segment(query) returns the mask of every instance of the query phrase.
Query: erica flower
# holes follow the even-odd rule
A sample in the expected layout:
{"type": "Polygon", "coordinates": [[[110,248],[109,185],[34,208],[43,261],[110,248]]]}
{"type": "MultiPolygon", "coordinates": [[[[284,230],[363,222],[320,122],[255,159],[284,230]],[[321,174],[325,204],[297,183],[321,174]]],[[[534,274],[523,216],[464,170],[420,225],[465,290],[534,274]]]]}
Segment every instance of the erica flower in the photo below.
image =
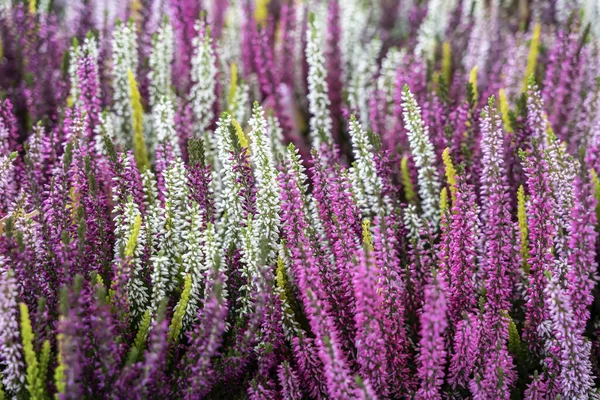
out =
{"type": "Polygon", "coordinates": [[[174,33],[173,28],[166,17],[165,17],[153,39],[153,45],[149,60],[150,70],[148,77],[150,81],[149,92],[149,103],[152,108],[165,96],[172,102],[172,70],[171,66],[174,59],[174,33]]]}
{"type": "Polygon", "coordinates": [[[310,125],[310,134],[312,146],[320,151],[322,144],[329,146],[332,144],[332,119],[330,111],[330,101],[328,95],[327,72],[325,68],[325,58],[323,48],[324,42],[322,35],[314,21],[314,14],[311,13],[309,27],[307,34],[306,57],[309,66],[308,77],[308,91],[309,109],[311,114],[310,125]]]}
{"type": "Polygon", "coordinates": [[[113,79],[113,94],[114,110],[117,120],[117,124],[121,129],[122,135],[118,137],[118,142],[132,145],[133,131],[132,119],[133,113],[132,105],[130,101],[131,95],[128,71],[136,72],[138,67],[137,46],[137,36],[133,21],[129,21],[125,23],[118,21],[112,45],[113,51],[112,57],[113,63],[112,77],[113,79]]]}
{"type": "Polygon", "coordinates": [[[390,212],[390,199],[383,197],[383,183],[378,173],[373,152],[373,147],[366,132],[362,130],[361,126],[356,119],[352,115],[350,123],[350,134],[352,141],[353,149],[356,161],[352,171],[352,175],[355,193],[359,204],[365,216],[384,215],[390,212]]]}
{"type": "Polygon", "coordinates": [[[205,131],[213,121],[214,117],[213,109],[213,105],[216,99],[215,86],[216,68],[215,64],[216,62],[209,29],[198,22],[195,28],[198,33],[193,41],[194,51],[192,62],[191,78],[193,85],[190,91],[191,100],[196,119],[194,134],[196,138],[202,137],[205,131]]]}
{"type": "Polygon", "coordinates": [[[0,328],[0,358],[4,365],[2,372],[2,383],[5,389],[15,394],[19,392],[25,381],[25,369],[24,362],[22,358],[20,337],[19,333],[17,311],[17,289],[15,281],[11,271],[4,264],[4,260],[0,259],[2,262],[0,274],[1,274],[0,285],[0,328]]]}
{"type": "Polygon", "coordinates": [[[560,363],[560,374],[559,381],[561,394],[566,398],[581,399],[588,398],[590,392],[594,386],[590,358],[590,344],[585,341],[576,329],[570,300],[567,294],[560,288],[560,284],[554,276],[550,276],[545,291],[547,304],[553,328],[553,332],[557,340],[557,345],[560,349],[558,362],[560,363]]]}
{"type": "Polygon", "coordinates": [[[425,288],[425,298],[420,321],[421,325],[420,334],[418,362],[418,376],[420,380],[420,384],[417,396],[424,399],[441,399],[441,386],[443,382],[444,373],[444,369],[446,362],[446,354],[444,337],[448,322],[446,314],[447,308],[445,294],[445,282],[433,271],[425,288]]]}
{"type": "Polygon", "coordinates": [[[421,198],[424,217],[432,222],[436,225],[439,218],[437,210],[438,208],[440,185],[439,179],[435,163],[435,154],[429,136],[428,129],[424,124],[420,114],[421,110],[409,88],[405,85],[402,98],[404,111],[403,115],[412,153],[418,172],[419,194],[421,198]]]}

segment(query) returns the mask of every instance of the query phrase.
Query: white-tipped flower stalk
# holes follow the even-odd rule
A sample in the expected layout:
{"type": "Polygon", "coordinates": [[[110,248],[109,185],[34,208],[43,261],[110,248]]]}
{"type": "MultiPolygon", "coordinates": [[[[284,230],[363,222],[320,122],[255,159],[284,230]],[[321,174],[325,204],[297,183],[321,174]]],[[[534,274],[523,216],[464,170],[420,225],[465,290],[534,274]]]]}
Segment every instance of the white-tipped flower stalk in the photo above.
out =
{"type": "Polygon", "coordinates": [[[356,196],[364,217],[371,217],[377,215],[383,215],[390,212],[389,199],[384,199],[382,195],[383,183],[381,179],[378,175],[373,152],[373,147],[366,132],[362,129],[360,124],[352,114],[350,121],[349,131],[353,149],[353,153],[356,161],[352,169],[351,175],[353,183],[356,188],[356,196]]]}
{"type": "Polygon", "coordinates": [[[198,310],[203,296],[201,290],[203,286],[206,275],[206,267],[204,263],[204,255],[203,251],[204,241],[201,229],[203,222],[201,211],[198,203],[192,202],[189,215],[189,227],[185,234],[185,239],[186,251],[183,255],[183,276],[190,274],[192,281],[192,286],[183,321],[183,329],[185,330],[196,321],[198,310]]]}
{"type": "Polygon", "coordinates": [[[272,153],[276,161],[282,160],[286,152],[286,150],[283,139],[283,131],[280,124],[278,119],[273,113],[269,113],[267,119],[267,123],[272,153]]]}
{"type": "Polygon", "coordinates": [[[227,110],[232,117],[241,124],[245,124],[250,116],[250,90],[249,85],[243,81],[238,83],[235,92],[227,106],[227,110]]]}
{"type": "Polygon", "coordinates": [[[79,80],[78,69],[80,63],[84,58],[88,56],[97,61],[92,65],[96,68],[95,76],[97,81],[96,83],[99,87],[99,81],[98,64],[97,62],[99,55],[98,44],[96,38],[92,35],[88,35],[84,40],[83,45],[80,45],[75,38],[69,52],[69,61],[68,72],[71,85],[69,94],[71,101],[75,104],[80,104],[79,80]]]}
{"type": "Polygon", "coordinates": [[[81,57],[82,50],[80,45],[76,38],[75,38],[69,50],[69,59],[68,72],[70,83],[69,97],[72,102],[75,103],[79,97],[79,78],[77,73],[78,65],[79,61],[81,57]]]}
{"type": "MultiPolygon", "coordinates": [[[[295,49],[293,62],[296,67],[303,64],[305,57],[305,52],[299,44],[302,43],[306,34],[303,23],[295,23],[294,37],[295,49]]],[[[306,89],[304,83],[305,78],[303,74],[303,68],[294,67],[294,90],[303,100],[306,96],[306,89]]],[[[295,21],[305,21],[307,9],[307,7],[300,6],[295,8],[295,21]]],[[[305,106],[305,103],[301,104],[305,106]]]]}
{"type": "MultiPolygon", "coordinates": [[[[228,66],[234,63],[242,69],[241,57],[242,53],[241,49],[242,37],[242,24],[244,20],[242,1],[237,0],[231,0],[225,14],[225,24],[223,32],[221,36],[221,41],[219,47],[223,65],[228,66]]],[[[236,120],[243,122],[236,117],[236,120]]]]}
{"type": "Polygon", "coordinates": [[[151,258],[152,264],[151,280],[152,284],[151,309],[154,313],[158,308],[163,298],[167,296],[167,287],[170,281],[170,273],[171,263],[168,256],[166,254],[165,250],[160,250],[156,255],[151,258]]]}
{"type": "Polygon", "coordinates": [[[241,314],[246,316],[250,313],[252,305],[251,293],[261,287],[265,287],[260,269],[267,265],[274,265],[277,256],[279,237],[280,218],[279,214],[280,204],[279,188],[277,180],[277,172],[274,162],[269,139],[267,135],[267,126],[262,107],[254,103],[253,116],[250,121],[251,131],[249,132],[250,158],[255,176],[256,190],[255,215],[248,218],[246,225],[242,230],[242,251],[244,266],[241,272],[246,282],[240,287],[241,299],[241,314]]]}
{"type": "MultiPolygon", "coordinates": [[[[165,234],[165,251],[172,263],[171,270],[171,277],[175,278],[182,264],[182,257],[185,251],[185,244],[186,231],[189,226],[188,220],[189,210],[189,191],[187,179],[187,172],[184,164],[182,160],[177,158],[169,167],[166,171],[165,176],[165,187],[167,193],[165,203],[165,228],[167,232],[165,234]]],[[[169,284],[167,288],[173,288],[169,284]]],[[[175,281],[169,283],[174,285],[175,281]]]]}
{"type": "Polygon", "coordinates": [[[243,316],[250,316],[253,304],[251,296],[254,289],[257,285],[259,274],[258,270],[260,261],[260,248],[255,244],[256,238],[259,234],[255,231],[253,219],[249,217],[244,228],[242,228],[241,235],[241,246],[243,257],[242,256],[243,263],[242,264],[241,275],[245,282],[239,288],[240,314],[243,316]]]}
{"type": "Polygon", "coordinates": [[[367,46],[361,46],[357,51],[356,57],[357,57],[355,69],[349,84],[349,102],[352,110],[358,112],[359,119],[362,125],[367,128],[369,127],[369,98],[374,87],[373,83],[378,71],[378,58],[381,51],[382,44],[380,39],[374,38],[369,42],[367,46]]]}
{"type": "Polygon", "coordinates": [[[303,208],[306,215],[310,216],[308,229],[310,234],[318,240],[319,249],[327,259],[334,263],[333,254],[330,249],[322,219],[320,217],[318,211],[318,205],[315,197],[308,193],[307,177],[305,173],[305,168],[302,164],[302,161],[297,149],[291,143],[286,150],[286,158],[289,162],[289,167],[294,171],[297,178],[295,183],[299,190],[302,201],[298,206],[303,208]]]}
{"type": "Polygon", "coordinates": [[[561,287],[557,274],[548,277],[548,283],[545,290],[546,302],[552,322],[553,332],[556,340],[553,347],[559,347],[558,360],[560,367],[560,375],[559,379],[562,398],[567,399],[588,399],[594,388],[594,382],[590,358],[591,344],[580,335],[575,328],[573,312],[570,298],[561,287]]]}
{"type": "Polygon", "coordinates": [[[149,87],[149,103],[152,109],[166,96],[171,102],[173,97],[172,84],[172,63],[174,59],[174,34],[173,29],[166,16],[153,39],[153,44],[149,60],[150,71],[148,77],[150,82],[149,87]]]}
{"type": "Polygon", "coordinates": [[[397,72],[401,65],[403,59],[405,55],[405,51],[392,47],[388,51],[385,57],[382,61],[379,77],[377,81],[377,90],[384,95],[385,101],[385,128],[387,132],[391,132],[394,128],[396,123],[396,118],[393,113],[395,102],[394,97],[396,86],[397,72]]]}
{"type": "Polygon", "coordinates": [[[222,218],[218,228],[221,233],[225,252],[234,244],[238,246],[241,227],[244,222],[244,213],[242,205],[242,200],[239,195],[242,189],[242,184],[237,180],[238,175],[234,168],[232,156],[236,146],[233,129],[234,129],[231,117],[229,114],[224,113],[217,123],[217,128],[214,133],[218,151],[218,157],[221,164],[221,174],[222,191],[217,204],[217,212],[222,218]]]}
{"type": "Polygon", "coordinates": [[[85,39],[81,51],[82,49],[81,55],[88,56],[97,61],[94,64],[96,71],[95,75],[97,80],[98,87],[99,85],[99,79],[100,75],[97,69],[98,67],[98,61],[100,53],[99,52],[99,47],[97,38],[94,35],[88,34],[85,39]]]}
{"type": "Polygon", "coordinates": [[[186,250],[185,246],[186,240],[185,234],[189,226],[188,219],[189,212],[188,203],[188,191],[186,171],[183,162],[178,158],[162,173],[165,182],[166,196],[164,210],[160,205],[156,188],[156,182],[151,172],[146,172],[142,175],[144,194],[144,200],[148,208],[146,217],[149,233],[148,237],[151,253],[152,269],[151,276],[152,286],[151,309],[156,312],[163,297],[175,288],[179,271],[183,266],[183,256],[186,250]]]}
{"type": "Polygon", "coordinates": [[[427,59],[431,59],[434,54],[437,41],[443,38],[449,23],[450,17],[457,4],[457,0],[432,0],[427,3],[427,14],[419,29],[415,53],[422,56],[427,59]]]}
{"type": "Polygon", "coordinates": [[[583,0],[583,10],[584,8],[583,16],[584,18],[583,25],[586,26],[590,23],[591,30],[597,39],[600,39],[600,25],[596,22],[600,20],[600,3],[595,0],[583,0]]]}
{"type": "MultiPolygon", "coordinates": [[[[151,245],[153,270],[151,274],[152,286],[151,309],[156,312],[163,297],[173,290],[177,284],[178,274],[183,267],[183,257],[185,250],[186,232],[189,226],[188,217],[189,213],[188,200],[189,191],[187,183],[186,169],[182,161],[178,158],[170,165],[164,173],[166,196],[163,215],[156,215],[156,208],[149,209],[148,224],[151,234],[151,245]]],[[[145,196],[151,201],[148,197],[153,195],[153,183],[150,176],[145,176],[145,196]]]]}
{"type": "Polygon", "coordinates": [[[163,232],[164,226],[164,220],[163,211],[159,202],[156,178],[151,169],[146,169],[141,175],[143,187],[144,204],[146,209],[145,221],[147,229],[146,228],[147,242],[151,257],[152,256],[156,256],[159,251],[160,237],[163,232]]]}
{"type": "Polygon", "coordinates": [[[149,305],[149,295],[143,281],[143,263],[142,259],[145,248],[147,238],[145,225],[141,221],[142,217],[137,204],[134,201],[132,196],[129,196],[125,205],[120,225],[115,227],[116,240],[115,245],[115,257],[120,257],[126,249],[132,236],[135,240],[132,250],[132,254],[124,254],[131,257],[131,275],[127,285],[127,291],[129,300],[132,306],[130,311],[134,317],[141,317],[149,305]],[[137,230],[135,234],[132,233],[137,230]]]}
{"type": "Polygon", "coordinates": [[[125,145],[123,136],[117,136],[114,124],[115,124],[113,114],[106,111],[99,114],[99,124],[95,126],[94,131],[95,134],[94,139],[94,147],[97,153],[106,156],[107,154],[103,137],[105,134],[115,146],[122,149],[125,145]]]}
{"type": "Polygon", "coordinates": [[[549,185],[555,200],[556,207],[554,209],[555,217],[559,227],[561,228],[555,238],[556,251],[566,257],[567,245],[567,234],[570,229],[571,221],[571,210],[575,201],[575,188],[574,184],[576,179],[577,173],[580,169],[578,161],[568,154],[564,145],[549,129],[548,134],[548,146],[545,155],[549,171],[549,185]]]}
{"type": "Polygon", "coordinates": [[[9,154],[11,155],[0,156],[0,207],[8,207],[10,200],[16,189],[10,186],[14,185],[14,174],[15,168],[13,162],[17,156],[17,152],[9,154]]]}
{"type": "Polygon", "coordinates": [[[37,11],[36,9],[38,15],[46,15],[50,12],[51,8],[51,0],[38,0],[37,9],[37,11]]]}
{"type": "Polygon", "coordinates": [[[321,33],[318,29],[315,23],[313,14],[311,14],[310,26],[307,32],[306,59],[309,67],[308,76],[308,95],[310,118],[310,127],[309,131],[311,142],[313,147],[319,150],[323,144],[332,145],[331,132],[333,125],[329,107],[330,103],[327,84],[327,71],[325,67],[324,44],[321,33]]]}
{"type": "Polygon", "coordinates": [[[116,117],[117,126],[121,128],[116,131],[121,133],[122,139],[119,140],[131,145],[133,141],[133,108],[131,102],[131,89],[129,77],[129,71],[135,74],[138,67],[138,50],[137,43],[138,39],[133,21],[126,23],[117,23],[112,44],[112,64],[113,68],[112,72],[113,84],[113,104],[116,117]]]}
{"type": "Polygon", "coordinates": [[[204,133],[211,123],[214,117],[213,106],[216,100],[215,88],[217,71],[216,64],[216,59],[212,45],[212,41],[208,27],[204,28],[198,22],[195,29],[201,33],[193,39],[194,49],[194,53],[192,60],[191,78],[193,85],[190,92],[191,101],[196,119],[196,124],[194,128],[194,135],[198,138],[202,137],[204,133]]]}
{"type": "Polygon", "coordinates": [[[436,158],[433,146],[429,137],[428,127],[424,123],[421,116],[421,110],[409,88],[405,85],[402,96],[403,103],[402,106],[404,110],[403,115],[412,154],[415,164],[418,169],[418,177],[419,193],[422,203],[423,217],[436,225],[439,219],[439,211],[438,207],[440,191],[440,182],[438,172],[435,165],[436,158]]]}
{"type": "Polygon", "coordinates": [[[232,114],[236,120],[240,123],[246,123],[250,117],[251,113],[250,94],[250,88],[247,82],[241,82],[238,87],[238,89],[234,98],[235,100],[236,108],[232,110],[232,114]]]}
{"type": "Polygon", "coordinates": [[[160,144],[169,144],[175,157],[181,157],[181,151],[177,134],[175,127],[175,113],[174,106],[169,96],[164,95],[152,109],[152,126],[154,135],[151,145],[155,148],[160,144]]]}
{"type": "MultiPolygon", "coordinates": [[[[494,4],[492,1],[489,7],[482,1],[476,1],[474,5],[474,26],[470,34],[468,49],[463,60],[463,66],[467,72],[476,67],[481,71],[486,71],[492,39],[491,32],[497,32],[495,27],[497,10],[498,5],[494,4]]],[[[487,77],[483,74],[483,78],[487,77]]]]}
{"type": "Polygon", "coordinates": [[[377,90],[385,93],[386,104],[393,104],[393,100],[398,72],[405,54],[405,49],[400,50],[396,47],[392,47],[388,51],[385,57],[383,58],[377,81],[377,90]]]}
{"type": "Polygon", "coordinates": [[[301,333],[301,328],[296,320],[291,306],[290,306],[285,287],[288,282],[288,278],[290,275],[290,262],[289,258],[286,254],[286,250],[284,244],[280,243],[279,254],[277,262],[277,284],[274,288],[275,293],[279,296],[281,303],[282,319],[281,321],[284,334],[287,340],[293,341],[293,337],[298,337],[301,333]]]}
{"type": "Polygon", "coordinates": [[[267,262],[270,266],[276,259],[277,245],[279,238],[280,218],[279,214],[280,206],[280,191],[277,179],[278,173],[274,162],[271,145],[267,132],[267,125],[262,107],[255,103],[252,117],[250,121],[251,128],[249,135],[250,160],[254,170],[256,185],[256,195],[254,223],[257,235],[254,239],[254,245],[258,248],[264,239],[269,247],[267,258],[267,262]]]}
{"type": "MultiPolygon", "coordinates": [[[[127,205],[122,203],[121,199],[125,194],[121,192],[121,188],[118,184],[119,177],[112,177],[114,183],[111,188],[112,200],[114,205],[113,210],[113,220],[115,227],[115,232],[114,232],[116,240],[114,246],[114,254],[116,259],[119,256],[120,250],[126,243],[129,236],[126,232],[125,210],[127,205]]],[[[128,169],[132,168],[130,158],[125,155],[127,154],[121,154],[120,161],[124,169],[128,169]]]]}
{"type": "Polygon", "coordinates": [[[14,393],[18,393],[24,384],[25,380],[25,366],[23,362],[21,340],[20,340],[17,304],[17,283],[12,275],[12,271],[7,269],[3,257],[0,256],[0,359],[2,366],[1,375],[4,388],[14,393]]]}
{"type": "MultiPolygon", "coordinates": [[[[561,25],[566,24],[572,14],[581,10],[584,5],[584,0],[556,0],[555,5],[555,16],[557,20],[561,25]]],[[[589,11],[586,7],[585,11],[589,11]]],[[[592,26],[596,24],[594,23],[592,26]]]]}
{"type": "MultiPolygon", "coordinates": [[[[207,278],[212,276],[211,272],[222,269],[225,264],[222,261],[222,246],[219,241],[215,229],[214,224],[208,223],[203,233],[203,241],[204,245],[203,252],[205,256],[203,268],[204,273],[207,278]]],[[[206,284],[203,296],[204,300],[207,300],[210,295],[210,288],[206,284]]],[[[225,282],[222,282],[223,296],[227,297],[225,282]]]]}
{"type": "Polygon", "coordinates": [[[340,22],[341,30],[340,47],[343,66],[343,82],[347,85],[351,82],[355,74],[356,64],[358,62],[357,53],[362,46],[361,39],[368,23],[368,13],[363,8],[363,3],[359,0],[349,0],[344,2],[344,7],[340,7],[341,14],[340,22]]]}
{"type": "Polygon", "coordinates": [[[556,204],[554,208],[555,216],[559,229],[555,238],[556,249],[560,255],[565,256],[566,237],[570,224],[570,212],[575,200],[574,187],[575,178],[580,164],[568,154],[564,145],[555,135],[550,125],[541,94],[534,80],[530,79],[528,83],[527,116],[527,122],[533,136],[537,141],[537,145],[544,151],[544,155],[549,171],[549,185],[556,204]]]}
{"type": "Polygon", "coordinates": [[[12,0],[0,0],[0,13],[4,13],[10,11],[8,10],[12,10],[12,0]]]}

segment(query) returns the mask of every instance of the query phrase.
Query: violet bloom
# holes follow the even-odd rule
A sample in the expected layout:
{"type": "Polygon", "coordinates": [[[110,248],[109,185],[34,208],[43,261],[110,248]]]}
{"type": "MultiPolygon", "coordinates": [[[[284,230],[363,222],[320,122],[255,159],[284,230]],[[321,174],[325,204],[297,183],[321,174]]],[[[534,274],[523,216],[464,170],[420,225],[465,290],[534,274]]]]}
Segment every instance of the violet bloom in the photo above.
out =
{"type": "Polygon", "coordinates": [[[305,390],[312,398],[319,399],[327,398],[327,388],[323,373],[323,364],[318,354],[318,350],[315,346],[314,339],[307,337],[297,337],[293,339],[292,346],[294,358],[298,366],[299,377],[306,386],[305,390]]]}
{"type": "Polygon", "coordinates": [[[288,362],[282,362],[278,368],[278,373],[279,383],[282,388],[282,394],[286,400],[302,400],[302,392],[300,388],[300,383],[298,377],[296,373],[293,369],[288,362]]]}
{"type": "MultiPolygon", "coordinates": [[[[5,389],[13,393],[18,393],[25,382],[25,366],[22,356],[20,334],[20,330],[18,326],[17,295],[17,286],[11,270],[2,262],[0,266],[0,359],[3,365],[2,372],[2,383],[5,389]]],[[[1,257],[0,255],[0,261],[3,261],[1,257]]]]}
{"type": "Polygon", "coordinates": [[[373,226],[374,258],[380,274],[377,286],[383,300],[381,315],[383,327],[383,338],[385,342],[389,376],[387,380],[388,388],[391,394],[414,390],[415,385],[408,366],[409,354],[409,344],[405,325],[407,293],[398,252],[399,243],[396,237],[397,223],[391,216],[380,219],[376,218],[373,226]]]}
{"type": "Polygon", "coordinates": [[[515,270],[518,266],[515,262],[514,233],[511,212],[508,181],[504,165],[505,141],[504,134],[501,126],[502,122],[493,104],[493,98],[490,98],[490,104],[484,108],[484,117],[481,123],[482,137],[482,165],[481,188],[484,243],[483,269],[485,277],[486,299],[486,309],[489,309],[488,317],[494,319],[499,318],[502,310],[510,310],[510,301],[513,290],[515,270]]]}
{"type": "Polygon", "coordinates": [[[383,334],[385,329],[384,323],[385,319],[381,282],[381,272],[373,256],[373,251],[369,248],[370,244],[365,244],[359,254],[359,263],[356,267],[353,279],[354,292],[356,301],[356,310],[355,314],[357,361],[360,366],[360,372],[362,377],[369,380],[376,392],[382,397],[387,397],[387,381],[389,373],[387,362],[386,342],[383,334]]]}
{"type": "Polygon", "coordinates": [[[555,224],[553,216],[553,202],[548,184],[548,166],[538,153],[534,153],[524,161],[524,170],[527,177],[527,183],[530,194],[530,201],[527,207],[530,250],[529,264],[530,268],[525,307],[526,311],[524,336],[532,351],[537,352],[541,350],[545,339],[550,333],[550,329],[546,323],[549,319],[547,310],[543,303],[545,298],[544,291],[547,281],[543,271],[548,270],[552,271],[555,260],[552,250],[555,228],[555,224]]]}
{"type": "Polygon", "coordinates": [[[560,375],[557,379],[560,393],[566,399],[587,399],[594,386],[594,380],[590,356],[591,344],[586,342],[581,333],[576,327],[570,299],[567,293],[561,288],[557,275],[548,276],[549,281],[545,291],[546,303],[550,317],[552,321],[553,333],[556,339],[558,349],[557,354],[560,367],[560,375]]]}
{"type": "Polygon", "coordinates": [[[454,351],[451,358],[449,381],[453,387],[460,386],[467,387],[475,368],[479,355],[480,338],[482,328],[480,320],[476,314],[465,314],[455,327],[456,332],[454,338],[454,351]]]}
{"type": "Polygon", "coordinates": [[[446,363],[445,331],[448,326],[446,294],[446,284],[434,269],[431,274],[425,289],[425,298],[420,321],[421,326],[420,333],[418,362],[418,376],[420,380],[420,386],[416,394],[417,398],[434,400],[442,399],[441,389],[444,379],[444,370],[446,363]]]}
{"type": "Polygon", "coordinates": [[[502,161],[505,149],[503,132],[501,127],[502,121],[495,109],[492,97],[484,111],[484,117],[482,121],[482,150],[483,154],[482,187],[484,230],[484,252],[482,268],[484,272],[484,287],[486,292],[480,348],[482,352],[478,355],[484,359],[483,368],[479,375],[480,381],[474,385],[477,393],[484,397],[506,398],[516,377],[512,360],[507,350],[508,338],[508,322],[505,314],[511,307],[510,302],[518,266],[514,246],[514,231],[512,225],[507,179],[502,161]]]}
{"type": "MultiPolygon", "coordinates": [[[[301,292],[302,299],[312,331],[315,335],[320,357],[323,362],[327,384],[327,391],[332,398],[345,399],[353,398],[357,389],[350,378],[350,372],[347,365],[347,360],[340,347],[339,335],[331,317],[331,306],[326,300],[325,288],[321,282],[318,261],[306,233],[308,225],[307,218],[302,207],[297,206],[303,202],[298,184],[299,178],[294,170],[290,169],[281,175],[280,180],[281,187],[283,236],[288,243],[292,244],[292,256],[294,277],[301,292]]],[[[289,151],[295,152],[293,148],[289,151]]]]}
{"type": "Polygon", "coordinates": [[[453,205],[449,232],[451,236],[449,254],[449,273],[448,278],[449,282],[448,311],[450,319],[454,325],[461,319],[463,312],[473,312],[476,307],[476,281],[476,249],[478,238],[478,212],[473,187],[467,184],[464,177],[460,177],[455,196],[456,200],[453,205]]]}
{"type": "Polygon", "coordinates": [[[596,242],[598,235],[595,229],[597,224],[596,217],[596,200],[590,192],[591,185],[586,179],[576,179],[576,199],[575,204],[571,211],[571,223],[568,246],[569,260],[569,269],[566,276],[568,283],[568,293],[573,308],[574,328],[576,332],[583,333],[590,317],[590,312],[589,308],[593,300],[592,292],[597,273],[595,265],[596,253],[596,242]]]}

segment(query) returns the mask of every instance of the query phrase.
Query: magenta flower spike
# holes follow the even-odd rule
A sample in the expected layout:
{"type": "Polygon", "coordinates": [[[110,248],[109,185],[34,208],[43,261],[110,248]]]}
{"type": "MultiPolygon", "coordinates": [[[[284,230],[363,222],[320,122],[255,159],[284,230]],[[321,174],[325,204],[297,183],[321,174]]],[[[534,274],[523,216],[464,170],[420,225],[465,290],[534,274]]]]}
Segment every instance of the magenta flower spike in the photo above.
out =
{"type": "Polygon", "coordinates": [[[419,353],[417,358],[418,370],[417,374],[420,381],[416,397],[422,399],[442,399],[441,386],[444,381],[444,370],[446,363],[446,357],[445,332],[448,326],[446,292],[446,283],[434,270],[429,277],[425,289],[424,303],[420,317],[420,325],[419,353]]]}
{"type": "Polygon", "coordinates": [[[461,176],[456,189],[456,200],[452,208],[449,230],[451,236],[450,243],[448,266],[448,286],[449,292],[447,300],[449,320],[455,325],[461,320],[463,313],[472,313],[477,306],[476,289],[479,284],[476,280],[477,278],[476,249],[478,237],[478,215],[473,187],[466,183],[465,178],[461,176]]]}
{"type": "Polygon", "coordinates": [[[576,179],[576,199],[575,204],[571,211],[571,225],[568,244],[569,254],[569,269],[566,276],[567,284],[567,290],[572,306],[574,330],[579,333],[583,333],[590,317],[589,308],[593,299],[592,292],[596,275],[596,270],[592,269],[596,258],[596,244],[598,235],[595,229],[597,222],[596,214],[597,200],[590,192],[591,186],[587,179],[576,179]]]}
{"type": "MultiPolygon", "coordinates": [[[[326,299],[324,288],[318,277],[320,268],[312,246],[306,234],[307,224],[303,208],[296,207],[303,202],[300,190],[302,181],[292,168],[280,177],[282,188],[282,216],[284,236],[287,242],[294,245],[292,259],[295,266],[293,270],[296,282],[300,290],[303,304],[310,322],[311,329],[315,335],[320,357],[323,362],[328,394],[335,398],[346,399],[353,398],[354,394],[357,389],[350,379],[346,356],[340,348],[339,334],[334,326],[331,314],[331,305],[326,299]]],[[[290,152],[295,154],[295,149],[291,147],[290,152]]]]}
{"type": "Polygon", "coordinates": [[[530,197],[527,209],[528,213],[527,223],[529,231],[530,255],[529,261],[530,271],[528,278],[528,283],[526,299],[526,318],[524,328],[524,335],[532,351],[539,352],[549,332],[549,328],[546,323],[549,319],[547,310],[544,304],[544,291],[547,281],[543,271],[548,270],[553,271],[555,259],[552,253],[552,248],[555,230],[555,225],[553,217],[553,203],[548,184],[548,167],[545,160],[541,159],[539,154],[534,153],[524,160],[524,169],[527,176],[527,184],[530,197]]]}

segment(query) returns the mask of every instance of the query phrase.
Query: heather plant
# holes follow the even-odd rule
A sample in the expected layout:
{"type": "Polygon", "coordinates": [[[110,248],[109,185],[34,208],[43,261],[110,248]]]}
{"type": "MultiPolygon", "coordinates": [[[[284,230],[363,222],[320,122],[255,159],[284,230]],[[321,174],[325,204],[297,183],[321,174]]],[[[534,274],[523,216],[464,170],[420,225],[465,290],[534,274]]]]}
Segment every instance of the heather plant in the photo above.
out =
{"type": "Polygon", "coordinates": [[[0,400],[97,399],[370,399],[600,399],[600,292],[598,288],[600,249],[600,7],[596,1],[515,1],[451,0],[400,1],[322,0],[109,0],[0,0],[0,400]]]}

